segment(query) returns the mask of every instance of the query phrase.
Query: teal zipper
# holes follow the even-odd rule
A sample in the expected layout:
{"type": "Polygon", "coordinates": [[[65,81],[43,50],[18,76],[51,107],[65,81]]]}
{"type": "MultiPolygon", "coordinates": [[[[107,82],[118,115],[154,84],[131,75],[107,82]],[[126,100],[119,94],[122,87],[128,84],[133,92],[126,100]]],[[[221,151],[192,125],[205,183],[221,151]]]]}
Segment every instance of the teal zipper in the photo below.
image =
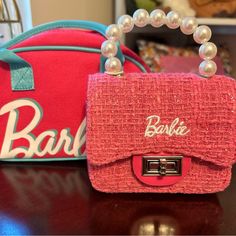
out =
{"type": "Polygon", "coordinates": [[[33,46],[29,47],[24,47],[12,49],[13,52],[16,53],[26,52],[33,51],[50,51],[50,50],[54,51],[58,50],[59,51],[80,51],[96,53],[100,53],[101,51],[101,50],[96,48],[92,48],[77,46],[33,46]]]}
{"type": "MultiPolygon", "coordinates": [[[[71,51],[80,51],[84,52],[97,53],[101,54],[101,49],[96,48],[92,48],[77,46],[34,46],[30,47],[25,47],[12,49],[13,52],[16,53],[26,52],[33,51],[71,51]]],[[[124,55],[125,59],[126,59],[134,64],[138,67],[139,67],[142,72],[147,72],[143,65],[131,57],[124,55]]]]}

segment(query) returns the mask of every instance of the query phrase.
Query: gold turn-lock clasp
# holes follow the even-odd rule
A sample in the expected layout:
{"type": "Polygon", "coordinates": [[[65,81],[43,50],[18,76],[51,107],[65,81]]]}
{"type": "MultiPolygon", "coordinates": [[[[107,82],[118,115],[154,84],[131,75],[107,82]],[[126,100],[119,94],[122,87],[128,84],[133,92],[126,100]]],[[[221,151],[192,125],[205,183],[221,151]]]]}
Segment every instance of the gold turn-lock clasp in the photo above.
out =
{"type": "Polygon", "coordinates": [[[142,163],[143,167],[142,174],[144,176],[181,176],[182,174],[182,156],[143,156],[142,163]]]}

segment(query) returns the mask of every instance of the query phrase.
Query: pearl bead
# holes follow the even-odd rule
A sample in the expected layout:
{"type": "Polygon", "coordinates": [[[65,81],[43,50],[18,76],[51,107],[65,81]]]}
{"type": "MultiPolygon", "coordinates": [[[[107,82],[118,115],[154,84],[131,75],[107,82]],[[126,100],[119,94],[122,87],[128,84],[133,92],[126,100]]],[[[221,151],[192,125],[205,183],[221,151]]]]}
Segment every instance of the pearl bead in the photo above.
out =
{"type": "Polygon", "coordinates": [[[110,57],[114,57],[117,53],[118,49],[116,43],[116,42],[109,40],[108,40],[104,42],[103,43],[101,47],[101,49],[102,55],[109,58],[110,57]]]}
{"type": "Polygon", "coordinates": [[[149,22],[149,13],[144,9],[139,9],[135,11],[133,15],[134,23],[136,26],[141,27],[145,27],[149,22]]]}
{"type": "Polygon", "coordinates": [[[215,62],[211,60],[206,60],[202,62],[199,67],[199,71],[200,75],[201,75],[205,77],[212,77],[214,74],[215,76],[215,74],[217,70],[217,66],[215,62]]]}
{"type": "Polygon", "coordinates": [[[121,16],[118,20],[118,24],[121,28],[124,33],[128,33],[128,32],[132,31],[132,30],[134,26],[134,21],[132,17],[128,15],[125,15],[121,16]]]}
{"type": "Polygon", "coordinates": [[[166,23],[167,26],[171,29],[176,29],[180,26],[181,22],[181,17],[179,13],[172,11],[168,13],[166,17],[167,18],[166,23]]]}
{"type": "Polygon", "coordinates": [[[116,41],[120,40],[121,36],[122,36],[122,32],[119,26],[115,24],[111,24],[110,27],[109,25],[106,31],[106,37],[110,40],[116,41]]]}
{"type": "Polygon", "coordinates": [[[153,11],[152,11],[150,15],[150,22],[153,27],[161,27],[164,23],[165,25],[166,19],[166,15],[164,11],[157,9],[153,11]]]}
{"type": "Polygon", "coordinates": [[[211,29],[207,26],[203,25],[198,27],[197,28],[195,31],[193,36],[196,43],[197,42],[198,44],[202,44],[209,41],[212,35],[211,29]]]}
{"type": "Polygon", "coordinates": [[[217,48],[215,44],[210,42],[207,42],[202,45],[201,46],[199,49],[199,55],[202,59],[206,60],[210,60],[214,58],[216,56],[217,52],[217,48]]]}
{"type": "Polygon", "coordinates": [[[110,57],[112,58],[108,58],[105,63],[105,69],[107,74],[116,75],[121,74],[123,70],[122,69],[122,65],[119,59],[115,57],[110,57]]]}
{"type": "Polygon", "coordinates": [[[180,28],[183,33],[187,35],[189,35],[193,34],[198,26],[198,23],[195,17],[185,17],[182,21],[180,28]]]}

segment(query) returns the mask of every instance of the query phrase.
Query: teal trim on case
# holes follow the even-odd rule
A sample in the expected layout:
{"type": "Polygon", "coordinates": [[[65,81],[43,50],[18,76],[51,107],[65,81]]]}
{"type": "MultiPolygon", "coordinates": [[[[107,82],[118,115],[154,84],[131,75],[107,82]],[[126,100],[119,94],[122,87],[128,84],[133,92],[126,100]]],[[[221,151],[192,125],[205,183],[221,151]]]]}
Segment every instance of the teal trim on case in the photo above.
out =
{"type": "Polygon", "coordinates": [[[126,55],[125,54],[125,58],[133,63],[138,67],[142,70],[141,71],[146,73],[147,72],[144,66],[140,63],[131,57],[130,57],[126,55]]]}
{"type": "Polygon", "coordinates": [[[33,90],[34,88],[33,72],[30,64],[25,61],[20,57],[16,55],[13,51],[6,49],[0,49],[0,61],[2,61],[8,63],[10,67],[11,77],[11,86],[13,91],[28,90],[33,90]]]}
{"type": "Polygon", "coordinates": [[[105,36],[105,33],[107,26],[104,25],[96,22],[79,20],[67,20],[63,21],[56,21],[40,25],[35,27],[30,30],[29,30],[14,38],[8,42],[2,45],[0,48],[7,48],[11,47],[20,42],[42,32],[58,28],[70,28],[87,29],[92,30],[98,32],[104,36],[105,36]]]}

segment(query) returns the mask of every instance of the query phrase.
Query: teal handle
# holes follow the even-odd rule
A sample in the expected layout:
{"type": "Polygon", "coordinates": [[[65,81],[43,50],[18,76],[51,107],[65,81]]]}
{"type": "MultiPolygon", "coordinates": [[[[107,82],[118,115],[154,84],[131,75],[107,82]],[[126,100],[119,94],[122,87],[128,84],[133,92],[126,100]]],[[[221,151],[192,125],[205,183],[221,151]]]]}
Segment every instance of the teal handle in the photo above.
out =
{"type": "Polygon", "coordinates": [[[0,49],[0,60],[5,62],[9,64],[10,68],[11,76],[11,86],[13,91],[17,91],[34,90],[34,86],[33,71],[31,65],[18,56],[12,51],[7,49],[0,49]]]}
{"type": "MultiPolygon", "coordinates": [[[[64,21],[57,21],[37,26],[30,30],[25,32],[6,43],[0,47],[0,61],[4,61],[10,65],[11,75],[11,83],[13,91],[28,90],[34,90],[34,84],[33,71],[31,65],[8,49],[16,44],[21,42],[28,38],[38,34],[52,29],[61,28],[71,28],[86,29],[95,31],[99,33],[104,36],[106,31],[107,26],[99,23],[90,21],[74,20],[68,20],[64,21]]],[[[124,56],[120,48],[120,45],[118,45],[118,52],[117,56],[123,64],[124,62],[124,56]]],[[[105,70],[104,66],[105,62],[105,58],[101,55],[100,68],[100,72],[104,72],[105,70]]]]}

